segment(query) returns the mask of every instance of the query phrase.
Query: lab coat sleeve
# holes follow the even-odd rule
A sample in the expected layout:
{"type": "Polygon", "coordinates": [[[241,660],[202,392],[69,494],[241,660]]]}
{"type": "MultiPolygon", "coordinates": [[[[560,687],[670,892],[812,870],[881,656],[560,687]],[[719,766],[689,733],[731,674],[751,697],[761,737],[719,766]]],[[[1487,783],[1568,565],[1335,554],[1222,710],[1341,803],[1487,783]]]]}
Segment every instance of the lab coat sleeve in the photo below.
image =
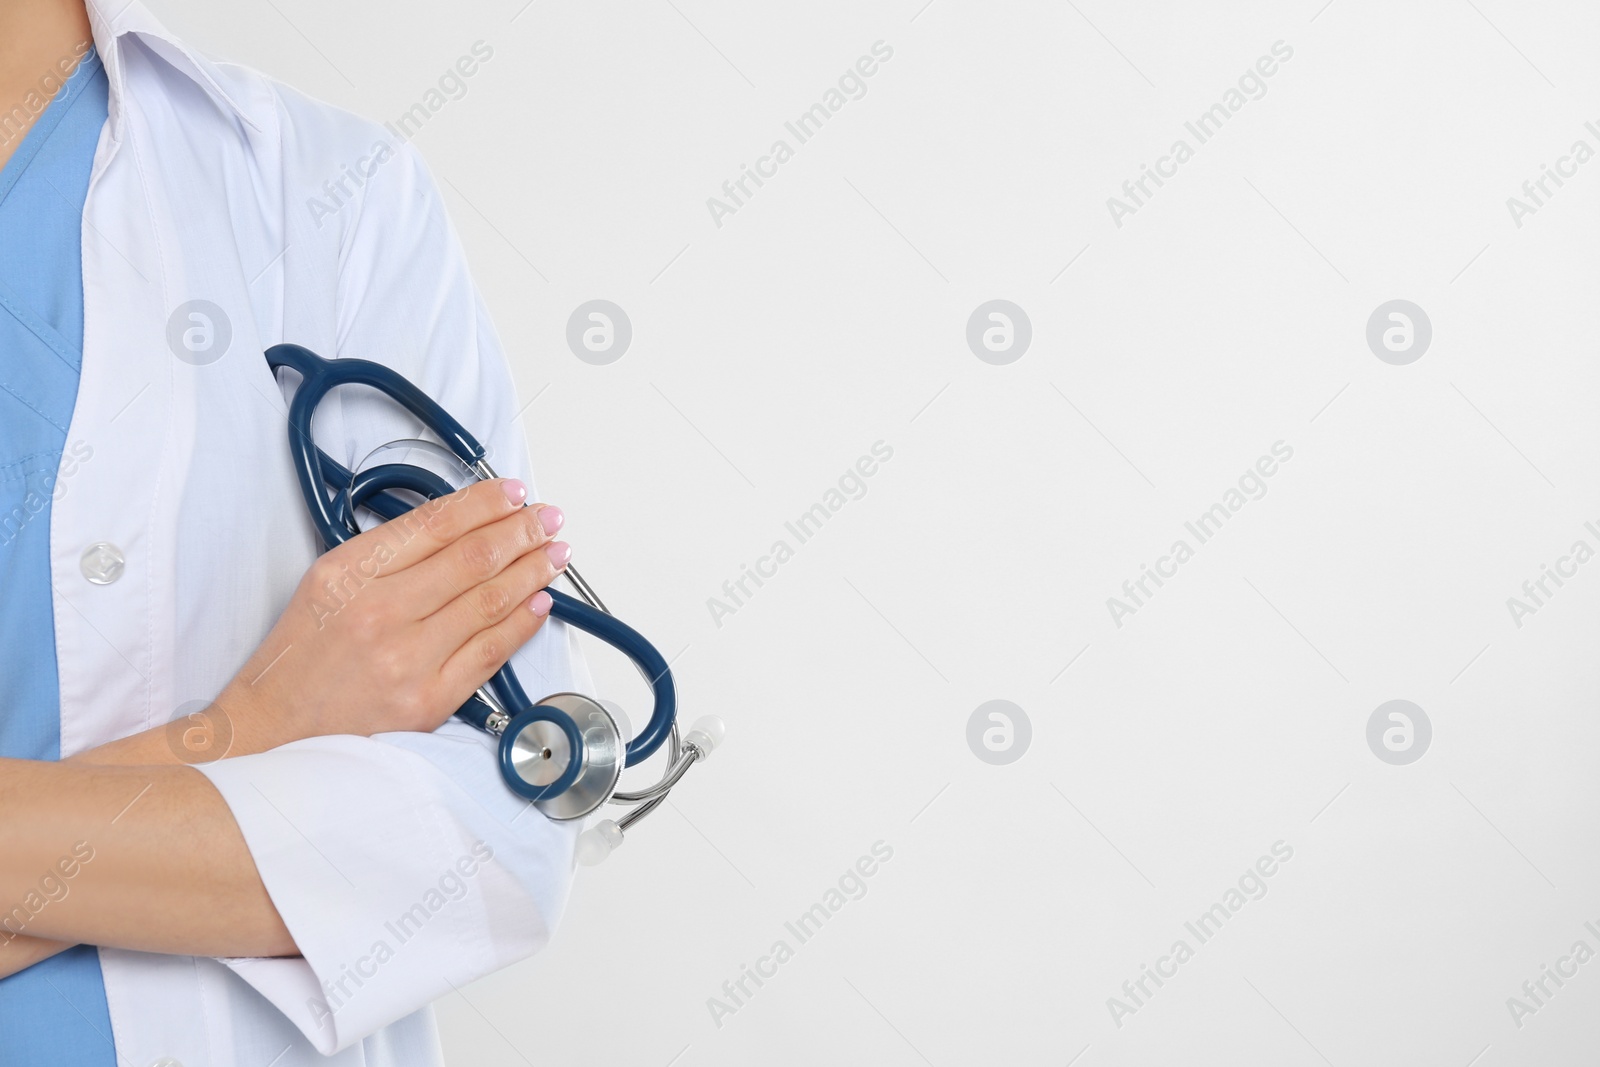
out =
{"type": "MultiPolygon", "coordinates": [[[[463,985],[537,952],[547,943],[568,897],[577,824],[552,822],[510,793],[498,775],[493,740],[455,719],[436,732],[312,738],[261,754],[220,761],[200,768],[225,798],[302,958],[223,961],[285,1014],[324,1055],[336,1052],[463,985]]],[[[483,441],[499,474],[523,478],[536,500],[512,379],[436,187],[409,144],[377,170],[339,236],[338,353],[388,363],[422,387],[483,441]]],[[[384,441],[416,436],[415,423],[377,395],[340,389],[334,415],[317,425],[318,444],[351,465],[384,441]]],[[[571,630],[552,619],[512,660],[531,698],[563,690],[593,692],[571,630]]]]}

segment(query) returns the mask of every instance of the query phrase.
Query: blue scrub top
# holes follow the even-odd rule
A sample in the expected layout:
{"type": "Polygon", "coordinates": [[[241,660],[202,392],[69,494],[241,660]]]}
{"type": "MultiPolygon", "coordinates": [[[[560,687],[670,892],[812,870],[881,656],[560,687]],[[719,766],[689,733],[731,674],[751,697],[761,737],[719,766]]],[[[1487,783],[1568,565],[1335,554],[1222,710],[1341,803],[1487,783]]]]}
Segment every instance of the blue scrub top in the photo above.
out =
{"type": "MultiPolygon", "coordinates": [[[[49,535],[50,508],[77,393],[83,346],[82,218],[97,141],[107,117],[108,83],[98,57],[91,51],[44,111],[0,173],[0,606],[0,756],[36,760],[60,759],[59,687],[50,582],[49,535]]],[[[97,949],[80,946],[0,982],[0,1067],[116,1067],[115,1050],[97,949]]],[[[16,930],[27,901],[0,901],[0,927],[16,930]]]]}

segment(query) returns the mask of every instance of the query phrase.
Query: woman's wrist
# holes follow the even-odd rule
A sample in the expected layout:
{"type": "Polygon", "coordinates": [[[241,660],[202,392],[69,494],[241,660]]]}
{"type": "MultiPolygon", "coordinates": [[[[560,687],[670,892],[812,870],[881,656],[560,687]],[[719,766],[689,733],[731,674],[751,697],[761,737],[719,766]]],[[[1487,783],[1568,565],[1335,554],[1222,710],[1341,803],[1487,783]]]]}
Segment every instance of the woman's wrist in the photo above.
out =
{"type": "Polygon", "coordinates": [[[260,753],[316,735],[316,731],[286,710],[266,706],[247,685],[234,681],[213,703],[160,726],[102,745],[71,757],[67,762],[112,766],[152,766],[201,765],[227,758],[260,753]]]}
{"type": "Polygon", "coordinates": [[[265,692],[236,678],[224,690],[212,704],[168,725],[170,744],[187,763],[206,763],[229,757],[256,754],[317,735],[320,731],[300,713],[294,702],[270,701],[265,692]]]}

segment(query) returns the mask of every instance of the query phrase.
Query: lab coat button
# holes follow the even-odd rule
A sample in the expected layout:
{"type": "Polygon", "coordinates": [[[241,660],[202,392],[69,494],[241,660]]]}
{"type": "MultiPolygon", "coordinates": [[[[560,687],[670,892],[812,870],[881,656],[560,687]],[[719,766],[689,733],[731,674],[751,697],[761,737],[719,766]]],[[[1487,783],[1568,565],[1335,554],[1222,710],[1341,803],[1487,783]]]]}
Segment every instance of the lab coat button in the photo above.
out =
{"type": "Polygon", "coordinates": [[[98,542],[89,546],[82,555],[80,562],[81,571],[86,580],[95,585],[108,585],[118,580],[124,572],[126,560],[121,549],[109,542],[98,542]]]}

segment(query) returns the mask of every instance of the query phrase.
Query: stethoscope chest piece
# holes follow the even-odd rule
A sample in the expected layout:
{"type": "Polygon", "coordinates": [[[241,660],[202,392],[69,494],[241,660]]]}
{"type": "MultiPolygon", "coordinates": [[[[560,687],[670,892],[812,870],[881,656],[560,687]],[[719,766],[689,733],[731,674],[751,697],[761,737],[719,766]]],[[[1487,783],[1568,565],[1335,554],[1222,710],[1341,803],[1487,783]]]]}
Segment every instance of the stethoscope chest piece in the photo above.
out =
{"type": "Polygon", "coordinates": [[[536,808],[554,820],[581,819],[608,801],[615,793],[626,759],[626,742],[612,716],[599,702],[580,694],[568,692],[548,696],[528,712],[514,717],[500,740],[505,768],[537,792],[571,775],[571,784],[554,796],[533,801],[536,808]],[[557,718],[539,713],[542,708],[563,712],[576,727],[581,743],[576,755],[563,724],[557,718]],[[578,766],[573,774],[574,756],[578,766]]]}

